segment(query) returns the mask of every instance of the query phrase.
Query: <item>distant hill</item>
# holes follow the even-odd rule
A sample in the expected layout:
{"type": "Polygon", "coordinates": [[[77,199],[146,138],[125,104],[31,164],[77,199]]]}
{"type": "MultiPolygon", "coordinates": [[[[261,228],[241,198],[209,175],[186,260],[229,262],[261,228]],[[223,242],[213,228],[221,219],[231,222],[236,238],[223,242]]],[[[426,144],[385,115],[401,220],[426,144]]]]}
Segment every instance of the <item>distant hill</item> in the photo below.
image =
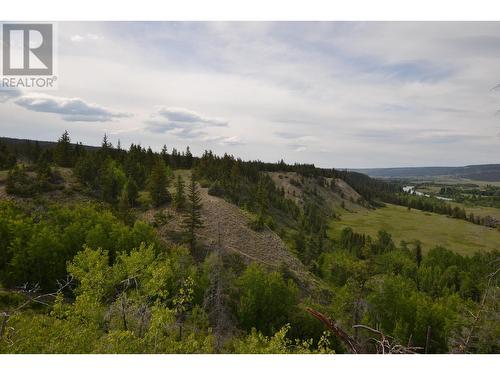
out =
{"type": "MultiPolygon", "coordinates": [[[[0,143],[7,145],[11,149],[15,151],[23,148],[27,143],[32,142],[37,142],[42,150],[46,148],[53,148],[58,143],[54,141],[48,141],[28,139],[23,139],[4,137],[0,137],[0,143]]],[[[85,149],[90,150],[97,150],[100,148],[96,146],[82,145],[85,149]]],[[[72,143],[73,147],[77,143],[72,143]]]]}
{"type": "Polygon", "coordinates": [[[385,168],[363,169],[356,169],[355,171],[366,174],[371,177],[380,178],[414,178],[437,177],[448,177],[469,179],[481,181],[498,182],[500,181],[500,164],[486,164],[484,165],[472,165],[460,167],[421,167],[385,168]]]}

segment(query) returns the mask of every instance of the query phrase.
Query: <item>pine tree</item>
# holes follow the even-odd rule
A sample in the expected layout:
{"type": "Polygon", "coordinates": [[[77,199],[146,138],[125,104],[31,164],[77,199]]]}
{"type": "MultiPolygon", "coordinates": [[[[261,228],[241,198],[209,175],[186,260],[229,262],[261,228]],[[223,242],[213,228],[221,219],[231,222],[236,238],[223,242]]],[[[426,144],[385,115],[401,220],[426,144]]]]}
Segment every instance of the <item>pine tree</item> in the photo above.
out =
{"type": "Polygon", "coordinates": [[[186,198],[184,188],[184,182],[181,176],[179,175],[178,175],[175,188],[175,192],[174,199],[173,198],[174,205],[177,210],[182,210],[185,208],[186,202],[186,198]]]}
{"type": "Polygon", "coordinates": [[[73,164],[73,152],[68,131],[66,130],[59,139],[56,145],[54,152],[54,157],[55,161],[59,166],[64,167],[71,167],[73,164]]]}
{"type": "Polygon", "coordinates": [[[107,150],[112,148],[112,143],[108,141],[108,138],[106,132],[103,137],[103,141],[102,142],[101,147],[103,150],[107,150]]]}
{"type": "Polygon", "coordinates": [[[154,205],[158,206],[169,201],[170,201],[170,195],[167,189],[169,182],[167,171],[164,161],[162,159],[158,159],[153,166],[148,182],[147,187],[154,205]]]}
{"type": "Polygon", "coordinates": [[[10,152],[10,151],[5,144],[1,143],[0,144],[0,169],[9,169],[13,167],[16,163],[16,158],[14,154],[10,152]]]}
{"type": "Polygon", "coordinates": [[[139,190],[137,185],[133,179],[133,178],[129,177],[126,183],[125,188],[127,192],[127,196],[128,200],[130,206],[134,206],[137,202],[139,190]]]}
{"type": "Polygon", "coordinates": [[[187,169],[191,169],[193,165],[193,156],[190,150],[189,146],[187,146],[186,153],[185,152],[186,167],[187,169]]]}
{"type": "Polygon", "coordinates": [[[191,250],[194,250],[196,238],[195,233],[197,229],[203,227],[203,223],[201,215],[201,209],[202,207],[200,194],[197,188],[196,181],[194,176],[192,173],[188,191],[187,198],[188,198],[186,214],[183,221],[183,226],[186,232],[186,237],[190,246],[191,250]]]}
{"type": "Polygon", "coordinates": [[[118,202],[118,212],[121,217],[125,222],[129,222],[131,217],[130,212],[130,198],[128,192],[127,186],[124,186],[121,192],[118,202]]]}

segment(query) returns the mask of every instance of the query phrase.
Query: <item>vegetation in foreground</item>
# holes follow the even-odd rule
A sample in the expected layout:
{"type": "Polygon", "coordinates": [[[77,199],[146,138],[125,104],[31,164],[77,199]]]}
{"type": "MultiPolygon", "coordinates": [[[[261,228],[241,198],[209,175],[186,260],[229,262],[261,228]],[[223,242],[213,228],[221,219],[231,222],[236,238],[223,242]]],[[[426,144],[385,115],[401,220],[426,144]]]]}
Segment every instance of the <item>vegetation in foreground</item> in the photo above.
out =
{"type": "MultiPolygon", "coordinates": [[[[3,168],[11,168],[5,180],[6,199],[0,203],[0,353],[343,353],[348,352],[499,353],[498,280],[499,250],[459,254],[452,248],[435,247],[424,253],[419,241],[395,243],[390,233],[382,230],[370,237],[345,227],[338,236],[330,236],[326,226],[338,215],[309,182],[298,204],[274,184],[267,172],[293,172],[325,189],[336,190],[335,179],[343,179],[361,195],[354,204],[371,208],[399,193],[398,187],[355,173],[318,169],[313,166],[278,163],[244,162],[227,155],[220,157],[208,152],[198,159],[188,150],[157,153],[133,144],[128,151],[112,146],[106,137],[98,150],[72,145],[66,132],[55,146],[42,149],[33,142],[16,151],[0,148],[3,168]],[[200,186],[240,208],[254,218],[250,225],[254,231],[276,231],[308,271],[309,285],[285,265],[274,267],[245,259],[216,245],[207,246],[199,236],[200,229],[212,218],[201,215],[200,186]],[[169,206],[183,217],[178,233],[159,234],[168,219],[163,211],[169,206]],[[189,182],[181,176],[174,181],[174,170],[191,170],[189,182]],[[153,222],[143,220],[143,212],[155,212],[153,222]]],[[[452,222],[484,227],[449,218],[452,222]]]]}

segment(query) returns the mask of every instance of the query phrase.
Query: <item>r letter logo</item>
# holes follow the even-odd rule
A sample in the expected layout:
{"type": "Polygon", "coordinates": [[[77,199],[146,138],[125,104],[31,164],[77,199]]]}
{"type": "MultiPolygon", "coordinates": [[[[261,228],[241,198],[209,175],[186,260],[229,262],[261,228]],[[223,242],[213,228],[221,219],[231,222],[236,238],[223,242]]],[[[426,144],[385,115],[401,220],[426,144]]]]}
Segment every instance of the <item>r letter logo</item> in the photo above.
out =
{"type": "Polygon", "coordinates": [[[53,24],[3,24],[3,76],[25,76],[29,75],[44,76],[49,76],[53,74],[53,24]]]}

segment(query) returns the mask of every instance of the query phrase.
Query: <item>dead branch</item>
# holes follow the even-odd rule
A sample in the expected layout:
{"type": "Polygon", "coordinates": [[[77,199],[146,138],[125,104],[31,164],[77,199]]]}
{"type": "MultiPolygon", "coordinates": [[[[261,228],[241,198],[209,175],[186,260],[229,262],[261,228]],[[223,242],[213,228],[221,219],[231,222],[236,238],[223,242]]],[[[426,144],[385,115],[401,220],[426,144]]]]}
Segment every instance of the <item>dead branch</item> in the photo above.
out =
{"type": "Polygon", "coordinates": [[[68,275],[64,281],[57,281],[58,287],[55,291],[47,293],[41,294],[37,294],[40,289],[38,282],[31,287],[30,288],[28,283],[26,283],[16,291],[26,297],[26,301],[10,311],[7,310],[2,312],[2,322],[0,328],[0,340],[3,337],[6,327],[8,319],[13,315],[20,311],[27,306],[33,303],[41,304],[47,306],[51,306],[46,300],[50,298],[55,299],[57,295],[67,288],[70,287],[73,281],[73,277],[68,275]]]}
{"type": "Polygon", "coordinates": [[[329,318],[317,311],[311,308],[306,308],[307,311],[313,316],[320,321],[333,333],[344,343],[347,348],[351,353],[356,354],[361,353],[361,348],[358,342],[353,338],[338,325],[334,320],[329,318]]]}
{"type": "MultiPolygon", "coordinates": [[[[410,346],[411,339],[409,340],[409,344],[407,346],[391,343],[392,337],[386,335],[381,331],[368,326],[359,324],[352,327],[355,329],[360,328],[365,329],[381,338],[372,338],[376,345],[377,353],[384,354],[417,354],[418,350],[422,350],[424,348],[418,347],[410,346]]],[[[311,308],[305,308],[309,313],[324,324],[335,336],[337,336],[350,352],[354,354],[364,354],[368,352],[362,349],[362,345],[352,337],[336,323],[336,321],[311,308]]]]}

